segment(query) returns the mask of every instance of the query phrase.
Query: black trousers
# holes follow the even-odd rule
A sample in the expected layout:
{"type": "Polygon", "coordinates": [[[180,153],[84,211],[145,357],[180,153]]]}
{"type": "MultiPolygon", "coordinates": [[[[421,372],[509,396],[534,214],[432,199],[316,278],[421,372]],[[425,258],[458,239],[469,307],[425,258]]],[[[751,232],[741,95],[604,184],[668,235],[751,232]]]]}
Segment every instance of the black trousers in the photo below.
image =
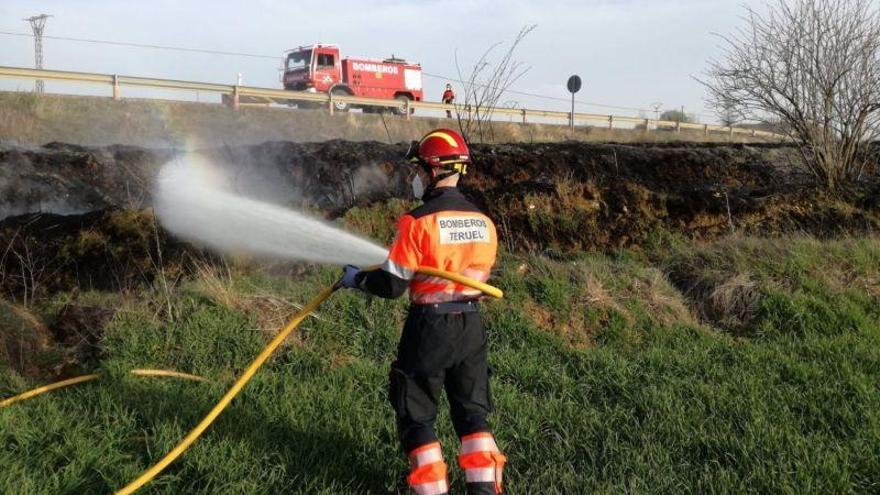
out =
{"type": "Polygon", "coordinates": [[[486,416],[493,410],[489,382],[490,371],[487,361],[487,336],[478,311],[462,312],[439,312],[430,305],[413,305],[410,309],[398,348],[397,360],[392,364],[389,385],[389,400],[395,411],[400,442],[405,454],[417,447],[437,440],[434,428],[440,394],[445,389],[450,406],[453,425],[459,437],[478,432],[490,431],[486,416]]]}

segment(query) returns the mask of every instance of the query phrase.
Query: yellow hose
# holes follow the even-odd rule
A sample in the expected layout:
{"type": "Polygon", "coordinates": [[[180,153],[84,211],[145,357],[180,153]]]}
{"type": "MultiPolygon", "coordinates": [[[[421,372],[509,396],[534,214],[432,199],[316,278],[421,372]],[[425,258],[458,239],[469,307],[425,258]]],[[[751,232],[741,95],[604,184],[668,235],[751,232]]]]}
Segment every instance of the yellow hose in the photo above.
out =
{"type": "MultiPolygon", "coordinates": [[[[98,374],[90,374],[64,380],[37,388],[7,399],[0,401],[0,408],[5,408],[15,403],[23,401],[54,390],[66,387],[99,379],[102,376],[98,374]]],[[[139,376],[153,376],[170,377],[202,382],[207,382],[208,380],[200,376],[168,370],[140,369],[135,369],[130,371],[131,374],[139,376]]]]}
{"type": "Polygon", "coordinates": [[[420,267],[418,272],[427,275],[446,279],[459,284],[467,286],[480,291],[487,295],[498,299],[503,298],[503,292],[499,289],[495,287],[461,275],[433,268],[424,267],[420,267]]]}
{"type": "Polygon", "coordinates": [[[209,380],[201,376],[173,371],[166,370],[146,369],[137,369],[129,371],[131,374],[139,376],[160,377],[165,377],[178,378],[192,381],[203,382],[208,382],[209,380]]]}
{"type": "Polygon", "coordinates": [[[17,402],[23,401],[50,391],[61,388],[98,379],[101,376],[97,374],[90,374],[60,381],[55,383],[37,388],[7,399],[0,401],[0,408],[5,408],[17,402]]]}
{"type": "Polygon", "coordinates": [[[277,334],[208,414],[175,448],[156,464],[127,486],[116,492],[117,495],[131,494],[155,477],[185,451],[210,425],[222,412],[262,365],[300,323],[324,301],[339,287],[335,285],[325,289],[311,301],[277,334]]]}
{"type": "MultiPolygon", "coordinates": [[[[464,276],[459,274],[429,267],[420,267],[417,271],[422,274],[446,279],[456,283],[470,287],[492,297],[500,299],[503,298],[503,291],[493,286],[464,276]]],[[[380,269],[383,265],[372,265],[363,268],[362,270],[369,271],[380,269]]]]}
{"type": "MultiPolygon", "coordinates": [[[[116,495],[130,495],[150,481],[187,450],[222,412],[265,362],[287,337],[303,320],[340,287],[338,283],[325,289],[299,312],[290,321],[263,350],[221,399],[200,423],[176,446],[163,458],[139,477],[117,492],[116,495]]],[[[436,269],[420,268],[419,272],[429,275],[444,278],[481,291],[491,296],[499,298],[504,294],[499,289],[466,277],[436,269]]]]}

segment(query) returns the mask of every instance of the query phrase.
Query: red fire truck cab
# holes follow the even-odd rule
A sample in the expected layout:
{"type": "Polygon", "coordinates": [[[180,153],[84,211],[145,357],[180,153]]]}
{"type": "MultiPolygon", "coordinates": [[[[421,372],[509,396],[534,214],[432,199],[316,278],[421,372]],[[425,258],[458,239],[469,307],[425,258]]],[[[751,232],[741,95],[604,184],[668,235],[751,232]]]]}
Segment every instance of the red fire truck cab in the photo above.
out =
{"type": "MultiPolygon", "coordinates": [[[[423,101],[421,65],[394,58],[379,60],[352,58],[341,58],[339,48],[331,44],[316,44],[311,46],[297,48],[286,52],[284,70],[282,80],[285,89],[394,100],[400,102],[399,106],[394,108],[395,113],[404,114],[407,101],[423,101]]],[[[333,104],[336,111],[346,111],[355,106],[338,101],[333,104]]],[[[362,106],[364,112],[382,111],[382,107],[362,106]]]]}

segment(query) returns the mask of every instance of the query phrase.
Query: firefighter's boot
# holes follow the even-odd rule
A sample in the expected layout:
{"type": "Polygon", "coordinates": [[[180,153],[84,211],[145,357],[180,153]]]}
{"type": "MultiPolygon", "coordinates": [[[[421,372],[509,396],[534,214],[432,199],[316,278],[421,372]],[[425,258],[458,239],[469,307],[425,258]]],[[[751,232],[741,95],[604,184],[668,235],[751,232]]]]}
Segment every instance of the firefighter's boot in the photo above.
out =
{"type": "Polygon", "coordinates": [[[496,495],[502,493],[502,472],[507,460],[500,452],[491,433],[485,432],[479,432],[462,437],[459,459],[460,467],[465,471],[467,495],[496,495]]]}
{"type": "Polygon", "coordinates": [[[433,442],[413,449],[408,455],[410,463],[410,472],[407,479],[409,485],[415,495],[443,495],[448,494],[447,467],[443,459],[440,442],[433,442]]]}

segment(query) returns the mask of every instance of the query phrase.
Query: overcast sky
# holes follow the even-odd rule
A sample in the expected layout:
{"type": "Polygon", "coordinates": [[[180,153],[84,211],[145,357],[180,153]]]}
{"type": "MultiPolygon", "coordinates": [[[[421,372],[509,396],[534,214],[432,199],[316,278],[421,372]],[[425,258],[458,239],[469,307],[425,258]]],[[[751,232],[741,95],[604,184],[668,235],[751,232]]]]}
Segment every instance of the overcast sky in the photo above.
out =
{"type": "MultiPolygon", "coordinates": [[[[335,0],[327,2],[266,0],[237,1],[179,0],[123,1],[95,0],[3,0],[0,4],[0,32],[30,32],[22,18],[39,13],[53,14],[45,29],[47,35],[198,48],[269,55],[279,60],[108,46],[48,39],[44,41],[45,68],[227,83],[233,83],[240,71],[247,86],[280,87],[278,69],[284,49],[320,41],[338,43],[344,55],[378,58],[393,55],[421,63],[426,73],[455,76],[455,53],[468,64],[494,42],[510,40],[523,25],[538,25],[523,43],[516,58],[532,68],[515,86],[517,90],[566,99],[565,80],[575,72],[585,81],[577,100],[594,103],[578,104],[578,111],[634,115],[635,111],[608,109],[594,104],[646,108],[658,101],[666,108],[684,107],[688,113],[699,113],[703,121],[713,120],[711,111],[704,106],[704,89],[692,78],[704,72],[708,59],[718,54],[720,42],[712,33],[728,33],[740,24],[744,4],[759,6],[758,0],[522,0],[490,1],[430,0],[335,0]]],[[[0,65],[33,66],[32,39],[0,35],[0,65]]],[[[512,94],[504,98],[529,108],[567,109],[565,103],[512,94]]],[[[445,81],[425,77],[426,97],[437,101],[445,81]]],[[[0,81],[0,89],[29,88],[31,83],[0,81]]],[[[47,83],[48,90],[63,91],[65,86],[47,83]]]]}

